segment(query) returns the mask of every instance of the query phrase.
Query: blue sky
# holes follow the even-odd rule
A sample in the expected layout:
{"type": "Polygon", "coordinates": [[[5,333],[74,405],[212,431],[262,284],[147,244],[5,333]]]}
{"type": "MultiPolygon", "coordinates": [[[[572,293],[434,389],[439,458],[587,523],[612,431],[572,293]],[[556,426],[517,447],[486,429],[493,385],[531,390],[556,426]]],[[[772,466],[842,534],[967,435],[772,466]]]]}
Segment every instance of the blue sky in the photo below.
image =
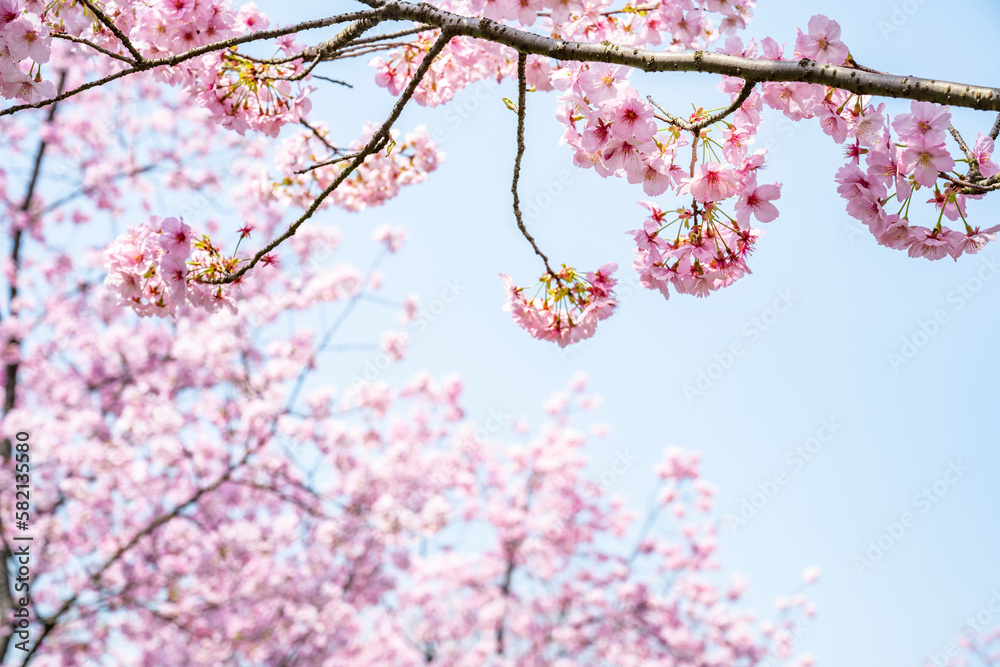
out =
{"type": "MultiPolygon", "coordinates": [[[[476,83],[444,109],[407,108],[397,125],[403,132],[421,122],[438,131],[448,159],[427,183],[408,189],[387,206],[357,215],[329,211],[321,217],[366,241],[377,224],[405,224],[411,236],[405,251],[386,262],[387,296],[416,291],[427,304],[451,288],[458,296],[414,336],[411,355],[383,377],[400,380],[418,369],[463,375],[470,418],[485,422],[492,409],[538,417],[540,403],[581,368],[606,400],[597,417],[613,426],[612,436],[592,448],[597,474],[625,450],[638,459],[611,487],[641,509],[655,481],[650,469],[670,443],[703,452],[702,474],[719,486],[718,514],[738,513],[745,499],[761,506],[745,525],[720,529],[722,567],[749,576],[748,603],[768,614],[775,596],[798,590],[801,568],[818,563],[825,574],[809,592],[820,611],[795,648],[816,654],[819,666],[917,665],[954,638],[959,625],[988,605],[1000,586],[996,509],[1000,501],[1000,431],[994,418],[1000,355],[991,341],[1000,297],[1000,254],[992,246],[979,255],[930,263],[881,246],[846,213],[832,178],[844,159],[815,123],[791,123],[769,112],[757,145],[772,147],[765,180],[783,182],[779,219],[767,225],[750,264],[754,273],[707,299],[662,296],[636,287],[631,239],[624,233],[641,225],[640,189],[575,168],[554,117],[555,94],[530,94],[521,199],[537,206],[528,228],[551,258],[586,270],[616,260],[621,280],[632,285],[615,316],[601,325],[595,338],[562,353],[554,344],[533,340],[502,312],[501,272],[530,285],[543,268],[513,222],[509,193],[516,117],[499,100],[515,96],[514,84],[476,83]],[[858,561],[878,539],[889,546],[879,560],[859,571],[858,561]],[[704,373],[702,394],[684,393],[704,373]],[[890,355],[907,352],[913,357],[893,365],[890,355]],[[725,359],[735,342],[743,354],[725,359]],[[761,503],[760,490],[775,492],[761,503]]],[[[813,13],[837,19],[857,61],[884,71],[982,84],[997,82],[1000,66],[992,48],[1000,7],[986,0],[963,2],[960,15],[927,0],[810,2],[761,0],[748,36],[771,36],[789,45],[813,13]]],[[[323,74],[351,81],[353,90],[326,85],[314,98],[313,118],[326,120],[349,141],[364,120],[384,118],[392,100],[361,63],[326,65],[323,74]]],[[[683,74],[635,75],[633,83],[673,111],[722,105],[714,76],[683,74]]],[[[260,3],[262,9],[282,23],[330,12],[326,3],[260,3]]],[[[353,318],[342,340],[362,339],[392,316],[368,306],[353,318]]],[[[362,369],[370,353],[339,355],[330,381],[341,386],[362,369]]],[[[968,139],[991,127],[992,114],[960,111],[953,120],[968,139]]],[[[997,197],[970,204],[974,224],[995,225],[1000,201],[997,197]]],[[[901,113],[909,104],[887,100],[890,113],[901,113]]]]}

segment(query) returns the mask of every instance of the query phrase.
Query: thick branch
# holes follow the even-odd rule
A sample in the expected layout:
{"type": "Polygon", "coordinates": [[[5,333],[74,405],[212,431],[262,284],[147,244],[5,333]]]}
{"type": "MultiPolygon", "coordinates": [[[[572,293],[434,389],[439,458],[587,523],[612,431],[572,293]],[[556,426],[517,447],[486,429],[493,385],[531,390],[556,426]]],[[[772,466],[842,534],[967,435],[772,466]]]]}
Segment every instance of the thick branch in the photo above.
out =
{"type": "Polygon", "coordinates": [[[849,67],[820,64],[810,60],[790,61],[757,60],[703,51],[689,52],[657,52],[615,45],[607,42],[598,44],[573,42],[551,38],[520,30],[486,19],[474,19],[447,12],[428,5],[382,0],[366,0],[365,4],[383,9],[382,17],[391,20],[410,20],[449,29],[453,34],[480,38],[512,47],[521,52],[548,56],[559,60],[614,63],[634,67],[648,72],[663,71],[691,71],[715,73],[749,80],[802,82],[827,85],[859,94],[902,98],[984,110],[1000,111],[1000,89],[911,77],[863,71],[849,67]]]}
{"type": "Polygon", "coordinates": [[[351,24],[341,32],[332,38],[313,47],[305,50],[302,55],[306,58],[315,58],[318,60],[333,53],[338,49],[359,38],[363,33],[377,25],[380,21],[378,18],[366,17],[351,24]]]}
{"type": "MultiPolygon", "coordinates": [[[[1000,89],[907,76],[887,74],[854,67],[820,64],[810,60],[786,61],[757,60],[704,51],[686,52],[658,52],[620,46],[607,42],[597,44],[565,41],[520,30],[483,18],[475,19],[447,12],[424,3],[416,4],[394,0],[363,0],[364,4],[377,8],[250,34],[202,46],[174,56],[137,62],[134,66],[36,104],[17,105],[0,111],[0,116],[31,108],[40,108],[88,89],[137,72],[181,63],[195,57],[237,45],[335,24],[366,19],[411,21],[448,30],[449,34],[479,38],[513,47],[520,52],[541,55],[565,61],[598,62],[621,64],[647,71],[692,71],[713,73],[762,82],[801,82],[831,86],[858,94],[901,98],[983,110],[1000,111],[1000,89]]],[[[302,55],[310,58],[318,51],[328,54],[332,49],[350,43],[339,36],[305,51],[302,55]]]]}

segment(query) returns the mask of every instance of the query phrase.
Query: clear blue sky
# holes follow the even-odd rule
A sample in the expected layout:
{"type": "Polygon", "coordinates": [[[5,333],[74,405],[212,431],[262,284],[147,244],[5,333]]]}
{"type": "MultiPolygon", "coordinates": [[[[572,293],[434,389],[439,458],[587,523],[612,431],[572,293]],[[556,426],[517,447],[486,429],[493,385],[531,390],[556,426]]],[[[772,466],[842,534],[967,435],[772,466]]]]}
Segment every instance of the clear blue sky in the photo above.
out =
{"type": "MultiPolygon", "coordinates": [[[[843,162],[838,150],[814,123],[791,124],[770,112],[759,142],[774,139],[766,179],[784,183],[779,219],[769,224],[750,265],[755,273],[707,299],[676,296],[668,302],[656,293],[636,289],[591,340],[566,353],[549,343],[532,340],[502,312],[501,271],[531,284],[542,269],[513,223],[509,196],[515,118],[499,99],[514,96],[514,85],[487,82],[462,94],[451,109],[407,109],[397,126],[404,131],[421,122],[443,131],[444,167],[383,208],[356,215],[330,211],[323,218],[366,240],[379,223],[404,224],[411,235],[405,251],[385,265],[388,296],[413,290],[430,302],[454,279],[466,289],[425,331],[415,333],[411,356],[384,377],[402,378],[421,368],[464,376],[470,418],[484,421],[492,409],[538,417],[540,402],[582,368],[606,401],[597,416],[615,430],[594,454],[597,473],[625,448],[639,459],[613,487],[641,508],[655,480],[650,469],[668,443],[703,452],[703,474],[719,486],[719,513],[738,512],[742,501],[777,476],[786,481],[745,526],[720,532],[723,569],[744,572],[751,581],[747,602],[767,613],[775,596],[796,590],[803,566],[821,564],[824,578],[810,592],[820,611],[796,648],[814,653],[822,667],[918,666],[931,651],[941,651],[967,616],[985,608],[1000,585],[997,520],[1000,429],[995,418],[1000,355],[995,344],[1000,281],[990,262],[1000,262],[995,246],[977,257],[929,262],[881,247],[845,213],[832,177],[843,162]],[[880,560],[861,573],[854,560],[908,511],[912,519],[880,560]],[[709,370],[717,377],[702,395],[689,402],[682,388],[709,370]],[[709,366],[736,341],[746,350],[721,375],[709,366]],[[913,358],[893,369],[888,355],[902,352],[904,337],[921,345],[913,358]],[[793,452],[820,434],[827,440],[807,462],[793,452]],[[783,293],[792,304],[775,318],[768,310],[783,293]],[[921,336],[921,321],[940,319],[933,336],[921,336]],[[936,503],[913,497],[936,483],[936,503]],[[970,300],[957,297],[959,287],[977,291],[970,300]],[[832,439],[820,427],[836,423],[832,439]]],[[[987,0],[961,3],[961,13],[944,13],[945,2],[869,0],[821,1],[761,0],[748,35],[773,37],[789,45],[814,12],[837,18],[858,62],[889,72],[996,85],[1000,74],[994,46],[1000,6],[987,0]]],[[[530,224],[531,231],[554,260],[587,269],[616,260],[631,283],[632,242],[624,233],[642,222],[638,188],[572,167],[570,150],[556,145],[561,131],[554,118],[555,94],[532,94],[530,98],[522,199],[545,203],[545,185],[563,181],[563,191],[530,224]]],[[[314,118],[327,120],[348,140],[364,120],[383,118],[392,100],[361,64],[327,65],[325,74],[355,83],[354,91],[327,85],[314,99],[314,118]]],[[[695,103],[709,108],[723,103],[712,76],[663,74],[633,78],[643,91],[679,113],[695,103]]],[[[282,23],[331,12],[327,3],[259,3],[282,23]]],[[[354,318],[343,340],[360,339],[390,316],[371,307],[354,318]]],[[[993,115],[959,111],[953,120],[967,138],[989,129],[993,115]]],[[[368,358],[362,353],[340,356],[330,381],[341,386],[368,358]]],[[[996,224],[1000,196],[969,206],[977,224],[996,224]]],[[[908,105],[888,101],[891,114],[908,105]]]]}

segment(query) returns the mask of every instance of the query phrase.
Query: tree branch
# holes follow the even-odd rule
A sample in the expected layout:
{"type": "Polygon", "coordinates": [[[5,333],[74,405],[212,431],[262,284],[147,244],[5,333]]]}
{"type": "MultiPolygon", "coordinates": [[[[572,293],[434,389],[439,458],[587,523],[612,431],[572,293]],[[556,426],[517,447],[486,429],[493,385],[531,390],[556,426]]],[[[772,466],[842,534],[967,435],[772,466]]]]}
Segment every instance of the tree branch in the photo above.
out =
{"type": "Polygon", "coordinates": [[[964,139],[954,125],[950,124],[948,128],[949,132],[969,161],[971,166],[976,164],[975,158],[971,150],[968,146],[964,139]]]}
{"type": "Polygon", "coordinates": [[[704,51],[686,52],[657,52],[617,45],[606,42],[598,44],[565,41],[520,30],[486,19],[473,19],[448,12],[423,3],[417,4],[395,0],[363,0],[365,4],[382,9],[382,18],[389,20],[408,20],[449,29],[453,34],[479,38],[509,46],[522,52],[546,56],[566,61],[600,62],[626,65],[649,72],[666,71],[688,71],[705,72],[737,77],[745,80],[802,82],[826,85],[859,94],[902,98],[984,110],[1000,111],[1000,89],[905,76],[868,72],[851,67],[822,64],[806,59],[795,61],[758,60],[704,51]]]}
{"type": "Polygon", "coordinates": [[[330,166],[359,156],[361,152],[357,152],[330,159],[322,162],[317,163],[305,168],[294,171],[293,173],[299,175],[305,174],[322,167],[326,166],[330,166]]]}
{"type": "Polygon", "coordinates": [[[531,245],[535,252],[543,261],[548,275],[557,276],[550,267],[548,258],[539,248],[524,224],[519,206],[518,185],[522,160],[525,149],[524,134],[526,95],[526,54],[518,53],[518,102],[516,111],[518,116],[517,127],[517,149],[513,173],[513,180],[511,190],[513,197],[513,208],[518,228],[531,245]]]}
{"type": "Polygon", "coordinates": [[[750,95],[756,85],[755,81],[747,80],[736,99],[726,108],[708,117],[693,123],[684,120],[668,112],[661,106],[653,100],[651,96],[647,96],[647,100],[665,116],[660,119],[678,126],[682,129],[697,134],[702,129],[725,118],[738,109],[750,95]]]}
{"type": "Polygon", "coordinates": [[[313,78],[344,86],[348,88],[353,88],[353,85],[343,81],[319,75],[314,74],[313,78]]]}
{"type": "Polygon", "coordinates": [[[226,284],[235,281],[259,262],[265,255],[273,250],[285,240],[295,234],[298,228],[316,212],[323,201],[352,173],[361,165],[368,156],[380,150],[388,141],[391,128],[412,96],[436,57],[450,41],[452,36],[448,30],[444,30],[419,65],[407,87],[401,94],[388,117],[348,166],[341,172],[333,182],[316,197],[308,209],[281,235],[271,241],[238,270],[226,276],[218,278],[207,278],[199,281],[204,284],[226,284]]]}
{"type": "Polygon", "coordinates": [[[88,40],[70,35],[66,33],[53,33],[52,38],[61,39],[84,45],[101,53],[107,56],[132,65],[134,61],[122,55],[104,48],[88,40]]]}
{"type": "Polygon", "coordinates": [[[8,115],[27,109],[42,108],[76,95],[84,91],[135,73],[166,66],[173,66],[205,54],[252,42],[343,23],[378,16],[378,11],[365,10],[321,19],[313,20],[270,30],[259,31],[194,48],[183,53],[158,59],[145,59],[130,67],[93,81],[88,82],[68,91],[59,93],[55,97],[32,104],[24,104],[12,106],[0,111],[0,116],[8,115]]]}
{"type": "Polygon", "coordinates": [[[123,32],[116,26],[112,20],[101,11],[89,0],[77,0],[82,4],[106,27],[108,28],[129,52],[133,57],[134,63],[140,63],[144,61],[143,57],[123,32]]]}
{"type": "MultiPolygon", "coordinates": [[[[364,4],[376,8],[249,34],[198,47],[181,54],[152,60],[141,60],[132,67],[38,103],[17,105],[0,111],[0,116],[31,108],[40,108],[88,89],[137,72],[180,63],[195,57],[241,44],[350,21],[372,20],[376,23],[387,20],[411,21],[445,29],[453,36],[470,36],[513,47],[521,52],[546,56],[565,61],[614,63],[634,67],[648,72],[665,71],[692,71],[713,73],[762,82],[801,82],[831,86],[858,94],[901,98],[983,110],[1000,111],[1000,89],[907,76],[886,74],[850,66],[820,64],[810,60],[786,61],[757,60],[704,51],[684,52],[657,52],[621,46],[606,42],[600,44],[571,42],[516,29],[487,19],[473,19],[438,9],[424,3],[416,4],[394,0],[361,0],[364,4]]],[[[303,52],[302,57],[312,57],[317,50],[326,53],[350,41],[347,36],[339,36],[303,52]]],[[[994,129],[1000,133],[1000,122],[994,129]]]]}
{"type": "MultiPolygon", "coordinates": [[[[5,543],[0,549],[0,612],[0,623],[6,624],[7,619],[11,618],[14,610],[14,602],[10,586],[9,563],[12,559],[11,551],[5,543]]],[[[18,220],[12,220],[12,241],[10,253],[11,264],[13,271],[9,278],[10,283],[8,292],[12,318],[14,301],[18,295],[17,278],[17,270],[19,266],[23,230],[20,226],[18,220]]],[[[43,160],[48,144],[44,139],[40,139],[24,199],[20,207],[22,213],[29,215],[34,194],[42,169],[43,160]]],[[[1,415],[6,416],[15,407],[19,361],[16,359],[4,365],[4,398],[1,415]]],[[[5,467],[10,462],[12,451],[10,437],[4,437],[0,442],[0,461],[5,467]]],[[[11,624],[9,635],[0,638],[0,659],[5,658],[15,628],[11,624]]],[[[7,347],[20,347],[21,340],[11,335],[2,343],[7,347]]],[[[52,123],[58,106],[53,104],[46,115],[46,122],[52,123]]],[[[58,90],[62,89],[66,79],[66,70],[61,70],[58,86],[58,90]]],[[[3,528],[2,516],[0,517],[0,532],[3,528]]]]}
{"type": "Polygon", "coordinates": [[[751,94],[756,84],[754,80],[747,80],[736,99],[726,108],[711,116],[701,121],[692,124],[689,129],[693,132],[697,132],[706,127],[727,117],[741,107],[751,94]]]}
{"type": "Polygon", "coordinates": [[[421,25],[416,27],[361,39],[355,40],[353,43],[354,46],[377,42],[383,40],[392,39],[437,29],[433,26],[421,25]]]}
{"type": "Polygon", "coordinates": [[[305,49],[302,53],[303,58],[315,58],[319,60],[332,54],[338,49],[356,39],[360,37],[363,33],[379,24],[381,19],[371,17],[367,17],[354,22],[334,37],[313,47],[305,49]]]}
{"type": "Polygon", "coordinates": [[[996,176],[976,182],[971,182],[954,177],[944,172],[939,172],[938,176],[943,179],[960,186],[959,194],[982,194],[992,191],[1000,190],[1000,179],[996,176]]]}
{"type": "MultiPolygon", "coordinates": [[[[249,448],[239,462],[231,464],[222,475],[211,484],[198,490],[187,500],[165,514],[160,515],[135,534],[128,542],[117,549],[114,554],[107,559],[101,567],[88,577],[88,581],[96,585],[107,570],[116,563],[144,537],[153,533],[156,529],[177,517],[189,506],[199,501],[202,496],[217,489],[224,483],[230,480],[235,470],[246,463],[255,449],[249,448]]],[[[23,667],[31,661],[43,641],[56,626],[60,618],[76,604],[80,595],[86,591],[80,590],[66,600],[52,615],[40,620],[43,624],[43,629],[38,639],[24,658],[23,667]]]]}

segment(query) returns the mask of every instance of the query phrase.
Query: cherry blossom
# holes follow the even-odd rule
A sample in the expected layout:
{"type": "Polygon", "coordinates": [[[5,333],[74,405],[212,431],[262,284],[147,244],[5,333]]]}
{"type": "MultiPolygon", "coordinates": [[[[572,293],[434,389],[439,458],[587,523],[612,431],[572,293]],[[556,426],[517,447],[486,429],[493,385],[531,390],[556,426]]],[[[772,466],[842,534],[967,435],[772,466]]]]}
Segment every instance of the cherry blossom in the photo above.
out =
{"type": "Polygon", "coordinates": [[[610,276],[618,269],[616,263],[608,263],[595,272],[582,274],[566,266],[556,274],[546,274],[540,279],[539,288],[543,296],[526,297],[524,293],[532,293],[533,289],[514,286],[509,276],[501,275],[507,292],[507,301],[504,307],[515,321],[535,338],[554,341],[562,347],[593,336],[598,321],[608,318],[617,306],[613,288],[617,281],[610,276]]]}
{"type": "Polygon", "coordinates": [[[841,30],[839,24],[823,15],[814,15],[809,19],[808,26],[809,32],[805,34],[797,29],[797,36],[795,44],[795,52],[797,56],[813,59],[818,62],[838,65],[844,62],[848,55],[848,47],[840,40],[841,30]]]}
{"type": "Polygon", "coordinates": [[[994,148],[994,139],[979,133],[975,144],[973,148],[973,154],[975,158],[978,169],[983,178],[989,178],[1000,173],[1000,167],[991,158],[994,148]]]}
{"type": "MultiPolygon", "coordinates": [[[[719,80],[720,104],[683,113],[627,66],[520,54],[506,42],[446,33],[430,25],[383,40],[370,25],[375,9],[323,27],[360,34],[325,51],[310,28],[277,26],[253,3],[237,7],[222,0],[146,0],[82,4],[0,0],[0,95],[9,100],[0,143],[13,166],[0,168],[0,199],[14,247],[1,275],[11,297],[1,323],[7,367],[15,370],[1,421],[7,438],[19,428],[40,431],[35,527],[40,537],[32,621],[39,664],[143,663],[338,664],[768,664],[791,653],[790,627],[815,609],[799,593],[779,600],[779,614],[759,621],[739,605],[747,581],[718,577],[716,489],[701,476],[699,454],[668,446],[651,472],[671,533],[634,536],[643,519],[587,476],[589,445],[612,431],[588,420],[600,403],[580,376],[543,404],[546,422],[484,431],[464,414],[462,380],[423,373],[391,385],[381,371],[409,354],[409,325],[423,313],[417,295],[400,296],[381,270],[419,229],[392,222],[362,228],[346,253],[330,207],[355,212],[384,205],[430,177],[445,157],[425,126],[397,129],[403,98],[383,123],[354,127],[321,119],[312,95],[344,57],[365,57],[382,98],[412,89],[412,103],[440,107],[477,81],[516,82],[521,63],[525,94],[555,90],[566,161],[643,190],[643,217],[611,229],[635,242],[633,267],[648,289],[704,297],[743,278],[762,231],[749,224],[776,222],[782,185],[765,177],[768,153],[754,147],[768,107],[795,121],[814,121],[847,155],[831,184],[881,245],[929,261],[977,253],[996,238],[1000,227],[976,225],[975,201],[995,185],[994,139],[981,133],[969,151],[954,140],[947,107],[912,101],[908,114],[864,96],[810,82],[719,80]],[[359,304],[388,306],[401,328],[343,340],[342,322],[359,304]],[[346,350],[372,352],[372,371],[339,387],[328,357],[346,350]],[[59,86],[67,98],[39,110],[18,107],[55,98],[59,86]],[[454,537],[474,530],[484,538],[472,549],[454,537]],[[295,321],[333,323],[323,328],[284,326],[295,321]]],[[[500,34],[530,25],[534,38],[605,44],[605,52],[702,50],[767,61],[785,59],[780,41],[738,39],[757,6],[751,0],[665,0],[646,5],[570,0],[438,0],[434,6],[472,18],[501,20],[500,34]]],[[[535,286],[519,287],[505,274],[506,311],[529,335],[564,347],[587,338],[617,309],[615,261],[587,273],[562,264],[559,271],[546,270],[535,286]]],[[[835,21],[817,14],[796,34],[794,57],[837,65],[861,76],[835,21]]],[[[811,565],[798,578],[815,583],[821,570],[811,565]]],[[[490,127],[483,155],[496,152],[490,127]]]]}

